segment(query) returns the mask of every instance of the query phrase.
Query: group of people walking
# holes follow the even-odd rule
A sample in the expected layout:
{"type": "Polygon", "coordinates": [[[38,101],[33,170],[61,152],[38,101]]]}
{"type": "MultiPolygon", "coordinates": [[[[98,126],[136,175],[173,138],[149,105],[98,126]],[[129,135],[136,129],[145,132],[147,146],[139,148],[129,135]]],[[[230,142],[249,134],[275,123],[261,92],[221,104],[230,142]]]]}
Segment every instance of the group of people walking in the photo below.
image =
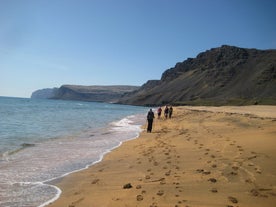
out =
{"type": "MultiPolygon", "coordinates": [[[[147,131],[147,132],[151,132],[152,131],[152,127],[154,118],[155,118],[154,113],[152,110],[153,109],[150,109],[147,115],[148,124],[147,131]]],[[[166,105],[164,111],[164,115],[165,119],[170,118],[172,118],[173,108],[171,105],[170,107],[166,105]]],[[[162,112],[162,108],[160,106],[157,110],[158,119],[162,118],[161,117],[162,112]]]]}
{"type": "MultiPolygon", "coordinates": [[[[168,116],[170,119],[172,116],[173,110],[172,106],[168,107],[167,105],[164,110],[164,116],[167,120],[168,116]]],[[[159,118],[161,118],[162,110],[162,109],[160,106],[157,111],[158,117],[159,118]]]]}

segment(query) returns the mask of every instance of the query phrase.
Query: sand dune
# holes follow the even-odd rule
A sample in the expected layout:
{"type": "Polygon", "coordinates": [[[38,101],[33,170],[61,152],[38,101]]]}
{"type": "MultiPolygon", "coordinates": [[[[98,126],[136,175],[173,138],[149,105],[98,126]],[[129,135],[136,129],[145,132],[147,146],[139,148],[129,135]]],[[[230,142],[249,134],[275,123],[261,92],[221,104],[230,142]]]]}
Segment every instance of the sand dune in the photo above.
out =
{"type": "Polygon", "coordinates": [[[127,142],[107,155],[103,161],[86,170],[67,176],[57,184],[63,191],[61,198],[49,206],[67,206],[71,207],[104,206],[131,206],[160,207],[171,206],[175,207],[188,206],[227,206],[274,207],[276,202],[276,106],[254,106],[250,107],[175,107],[173,119],[155,119],[152,133],[143,132],[139,138],[127,142]]]}

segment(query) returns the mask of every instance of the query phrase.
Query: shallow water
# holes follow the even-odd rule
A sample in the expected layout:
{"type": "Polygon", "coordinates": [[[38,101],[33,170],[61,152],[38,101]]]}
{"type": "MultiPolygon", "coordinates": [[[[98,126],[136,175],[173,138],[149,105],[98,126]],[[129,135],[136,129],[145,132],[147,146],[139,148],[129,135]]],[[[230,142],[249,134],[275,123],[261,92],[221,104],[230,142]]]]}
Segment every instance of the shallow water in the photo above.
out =
{"type": "Polygon", "coordinates": [[[64,176],[68,174],[85,168],[102,159],[103,155],[119,145],[124,141],[137,137],[140,131],[140,127],[145,121],[146,108],[140,107],[116,105],[112,104],[69,101],[45,100],[6,98],[0,97],[0,151],[1,155],[0,160],[0,206],[43,206],[59,195],[60,190],[54,186],[47,184],[51,180],[64,176]]]}

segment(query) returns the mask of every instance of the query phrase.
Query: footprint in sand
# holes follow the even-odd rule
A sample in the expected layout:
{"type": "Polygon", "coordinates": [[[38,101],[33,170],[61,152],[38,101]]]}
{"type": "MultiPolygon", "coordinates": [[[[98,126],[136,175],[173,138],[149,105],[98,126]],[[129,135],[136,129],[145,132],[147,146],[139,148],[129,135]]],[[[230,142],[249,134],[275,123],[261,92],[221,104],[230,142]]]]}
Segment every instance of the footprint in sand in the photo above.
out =
{"type": "Polygon", "coordinates": [[[248,183],[252,183],[254,182],[250,179],[246,179],[245,182],[248,183]]]}
{"type": "Polygon", "coordinates": [[[93,184],[98,184],[100,180],[99,179],[95,179],[90,183],[93,184]]]}
{"type": "Polygon", "coordinates": [[[141,185],[137,185],[136,188],[137,189],[141,189],[143,187],[141,185]]]}
{"type": "Polygon", "coordinates": [[[157,203],[153,203],[149,206],[152,207],[158,207],[157,203]]]}
{"type": "Polygon", "coordinates": [[[257,158],[257,155],[255,155],[253,156],[246,158],[249,160],[257,158]]]}
{"type": "Polygon", "coordinates": [[[212,173],[210,171],[206,171],[203,169],[199,169],[195,170],[199,173],[202,173],[204,175],[208,175],[212,173]]]}
{"type": "Polygon", "coordinates": [[[210,178],[210,179],[207,180],[211,182],[213,183],[216,183],[217,181],[218,180],[214,178],[210,178]]]}
{"type": "Polygon", "coordinates": [[[262,174],[262,173],[261,169],[256,167],[255,169],[256,173],[261,174],[262,174]]]}
{"type": "Polygon", "coordinates": [[[235,176],[239,174],[237,172],[233,172],[233,171],[228,174],[233,175],[235,176]]]}
{"type": "Polygon", "coordinates": [[[260,195],[259,191],[256,189],[252,189],[250,192],[252,196],[256,197],[260,195]]]}
{"type": "Polygon", "coordinates": [[[205,171],[201,174],[208,175],[212,173],[209,171],[205,171]]]}
{"type": "Polygon", "coordinates": [[[122,200],[119,198],[112,198],[112,200],[117,201],[122,200]]]}
{"type": "Polygon", "coordinates": [[[239,168],[238,166],[233,166],[232,169],[237,171],[239,168]]]}
{"type": "Polygon", "coordinates": [[[157,193],[157,195],[162,196],[164,195],[164,191],[163,190],[159,190],[157,193]]]}
{"type": "Polygon", "coordinates": [[[233,203],[238,203],[238,201],[235,197],[229,196],[228,199],[230,201],[233,203]]]}
{"type": "Polygon", "coordinates": [[[84,197],[83,197],[79,199],[71,203],[73,204],[69,205],[69,207],[76,207],[74,206],[84,200],[84,197]]]}
{"type": "Polygon", "coordinates": [[[151,178],[150,175],[146,175],[145,178],[146,180],[147,178],[147,180],[151,178]]]}
{"type": "Polygon", "coordinates": [[[143,200],[143,196],[141,195],[137,195],[136,198],[137,201],[142,201],[143,200]]]}

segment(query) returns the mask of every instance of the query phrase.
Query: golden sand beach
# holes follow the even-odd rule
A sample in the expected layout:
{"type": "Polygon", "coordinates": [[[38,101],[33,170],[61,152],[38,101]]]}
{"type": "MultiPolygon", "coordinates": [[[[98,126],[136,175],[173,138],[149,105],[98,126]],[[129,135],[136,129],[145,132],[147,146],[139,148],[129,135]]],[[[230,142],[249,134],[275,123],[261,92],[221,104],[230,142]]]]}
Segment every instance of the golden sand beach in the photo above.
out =
{"type": "Polygon", "coordinates": [[[172,119],[155,119],[152,133],[142,132],[139,138],[124,143],[118,148],[105,156],[103,161],[85,170],[67,176],[55,183],[62,191],[61,197],[49,207],[120,207],[127,206],[132,207],[136,206],[147,207],[220,207],[274,207],[276,203],[276,106],[244,106],[242,107],[175,107],[172,119]]]}

